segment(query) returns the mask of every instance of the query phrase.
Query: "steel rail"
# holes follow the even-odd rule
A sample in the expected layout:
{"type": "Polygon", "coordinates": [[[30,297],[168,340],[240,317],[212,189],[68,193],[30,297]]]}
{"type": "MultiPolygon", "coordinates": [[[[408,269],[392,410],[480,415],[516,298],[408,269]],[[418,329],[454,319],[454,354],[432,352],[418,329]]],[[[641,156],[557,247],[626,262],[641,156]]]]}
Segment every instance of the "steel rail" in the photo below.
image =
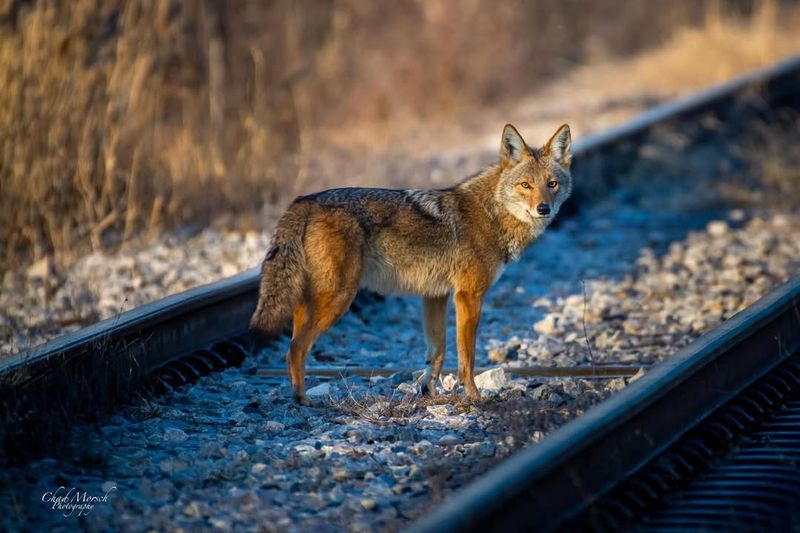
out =
{"type": "Polygon", "coordinates": [[[37,347],[30,352],[0,361],[0,443],[5,451],[24,452],[29,443],[37,443],[60,431],[64,424],[86,416],[100,414],[109,409],[115,400],[126,395],[145,376],[182,355],[226,339],[243,330],[255,305],[257,296],[257,273],[254,269],[212,284],[195,288],[142,306],[37,347]]]}
{"type": "Polygon", "coordinates": [[[800,56],[792,56],[769,67],[751,72],[685,97],[653,107],[621,125],[583,137],[574,144],[574,151],[581,156],[576,158],[573,172],[581,174],[581,187],[577,187],[573,195],[577,202],[589,196],[603,194],[617,182],[617,176],[624,175],[638,156],[639,148],[649,139],[651,134],[663,126],[682,121],[690,121],[710,112],[715,112],[725,123],[738,114],[749,115],[757,114],[777,103],[788,104],[795,108],[800,107],[800,56]]]}
{"type": "Polygon", "coordinates": [[[786,283],[650,370],[644,377],[555,431],[540,443],[515,455],[452,497],[408,530],[414,532],[513,531],[549,531],[583,510],[676,441],[696,424],[800,349],[800,281],[800,276],[786,283]]]}
{"type": "MultiPolygon", "coordinates": [[[[251,269],[234,277],[200,287],[147,304],[0,362],[0,440],[39,433],[60,418],[67,421],[95,412],[111,399],[127,393],[140,379],[167,363],[195,350],[243,333],[256,301],[258,269],[251,269]]],[[[771,67],[733,80],[676,102],[661,105],[606,133],[590,136],[576,143],[574,149],[574,172],[585,190],[594,190],[594,195],[602,195],[616,172],[635,160],[637,148],[655,128],[671,122],[690,119],[711,111],[725,117],[733,113],[756,114],[760,106],[782,105],[790,101],[796,104],[800,90],[800,58],[795,57],[771,67]]]]}
{"type": "MultiPolygon", "coordinates": [[[[583,366],[559,367],[539,366],[519,367],[501,366],[505,373],[517,376],[534,377],[560,377],[603,378],[632,377],[641,370],[648,370],[652,365],[600,365],[592,366],[587,365],[583,366]]],[[[326,377],[337,377],[343,375],[350,375],[366,377],[378,376],[387,377],[396,374],[411,374],[421,369],[389,367],[372,368],[360,367],[317,367],[309,366],[306,370],[306,375],[310,375],[326,377]]],[[[255,374],[261,376],[285,376],[289,373],[286,368],[265,368],[256,370],[255,374]]],[[[456,368],[443,368],[442,375],[458,373],[456,368]]],[[[483,367],[475,369],[476,374],[498,367],[483,367]]]]}

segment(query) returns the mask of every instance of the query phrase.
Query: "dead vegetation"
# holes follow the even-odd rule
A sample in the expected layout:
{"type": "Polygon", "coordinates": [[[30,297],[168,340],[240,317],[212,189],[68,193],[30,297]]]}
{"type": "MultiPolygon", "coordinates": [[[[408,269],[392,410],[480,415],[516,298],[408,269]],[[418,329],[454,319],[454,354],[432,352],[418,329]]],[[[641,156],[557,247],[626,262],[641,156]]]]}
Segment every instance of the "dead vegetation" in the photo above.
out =
{"type": "Polygon", "coordinates": [[[603,63],[663,44],[629,71],[632,83],[695,87],[774,60],[795,44],[788,8],[777,2],[721,2],[709,11],[691,1],[620,2],[445,0],[385,4],[352,0],[324,2],[273,0],[265,2],[155,2],[111,0],[7,0],[0,3],[0,235],[0,273],[54,253],[56,263],[66,263],[88,250],[114,246],[179,225],[204,225],[222,214],[241,222],[260,207],[316,187],[318,171],[341,147],[385,140],[391,132],[444,123],[476,124],[482,112],[532,91],[578,65],[603,63]]]}
{"type": "Polygon", "coordinates": [[[331,406],[341,413],[357,418],[376,425],[414,424],[426,416],[428,406],[443,405],[453,405],[454,412],[467,413],[475,410],[475,402],[463,395],[449,394],[451,395],[422,396],[406,395],[398,393],[387,396],[369,392],[365,394],[350,393],[339,399],[329,398],[331,406]]]}
{"type": "Polygon", "coordinates": [[[420,462],[420,467],[431,495],[430,502],[439,502],[455,490],[488,471],[496,464],[525,447],[540,440],[548,434],[572,419],[582,415],[587,409],[609,396],[610,391],[602,387],[588,390],[581,396],[558,406],[533,399],[530,394],[518,390],[493,397],[485,397],[478,401],[470,400],[461,395],[450,394],[431,397],[384,395],[369,392],[360,395],[350,394],[340,399],[329,398],[330,407],[337,412],[377,427],[387,426],[394,427],[409,425],[416,427],[420,421],[430,416],[426,409],[430,406],[451,405],[453,414],[469,414],[477,418],[473,423],[481,428],[480,433],[487,436],[492,448],[492,455],[476,461],[475,456],[450,449],[447,457],[430,459],[420,462]]]}
{"type": "Polygon", "coordinates": [[[754,124],[749,127],[750,134],[737,148],[737,154],[744,167],[733,175],[731,181],[722,185],[722,192],[734,201],[746,205],[795,209],[800,205],[800,115],[793,111],[787,111],[775,116],[771,116],[754,124]]]}
{"type": "Polygon", "coordinates": [[[763,124],[755,130],[753,144],[745,147],[745,157],[749,161],[756,176],[764,187],[762,193],[768,201],[776,203],[785,207],[797,207],[800,203],[800,117],[794,115],[785,117],[776,124],[763,124]]]}
{"type": "Polygon", "coordinates": [[[768,0],[750,3],[743,17],[730,2],[716,1],[706,3],[698,24],[678,26],[663,43],[643,53],[632,54],[626,57],[602,56],[573,70],[568,77],[577,88],[589,88],[598,94],[605,88],[612,87],[616,100],[612,99],[610,104],[619,103],[619,99],[650,97],[672,98],[771,64],[800,52],[800,46],[790,29],[800,23],[800,11],[786,4],[768,0]]]}
{"type": "Polygon", "coordinates": [[[798,52],[798,45],[794,36],[780,29],[799,23],[798,12],[782,10],[777,2],[767,1],[754,3],[749,17],[740,18],[731,15],[729,4],[717,1],[708,3],[701,25],[678,28],[663,45],[646,55],[632,60],[632,73],[633,83],[643,87],[658,87],[676,92],[690,88],[699,89],[711,84],[721,82],[739,74],[768,65],[780,58],[784,58],[798,52]]]}

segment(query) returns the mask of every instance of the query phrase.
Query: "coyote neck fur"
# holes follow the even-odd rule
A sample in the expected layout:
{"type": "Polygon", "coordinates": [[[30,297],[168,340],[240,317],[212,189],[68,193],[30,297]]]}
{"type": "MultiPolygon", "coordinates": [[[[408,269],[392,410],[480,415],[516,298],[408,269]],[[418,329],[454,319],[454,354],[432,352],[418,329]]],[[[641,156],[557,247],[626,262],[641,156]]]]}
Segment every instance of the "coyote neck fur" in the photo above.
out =
{"type": "Polygon", "coordinates": [[[492,165],[482,172],[463,181],[454,188],[454,192],[460,199],[466,213],[470,213],[472,217],[483,220],[469,220],[468,223],[484,225],[492,229],[484,235],[490,235],[494,242],[505,263],[517,260],[521,254],[545,229],[549,221],[532,219],[524,222],[515,217],[509,210],[498,198],[496,193],[502,173],[501,165],[492,165]]]}

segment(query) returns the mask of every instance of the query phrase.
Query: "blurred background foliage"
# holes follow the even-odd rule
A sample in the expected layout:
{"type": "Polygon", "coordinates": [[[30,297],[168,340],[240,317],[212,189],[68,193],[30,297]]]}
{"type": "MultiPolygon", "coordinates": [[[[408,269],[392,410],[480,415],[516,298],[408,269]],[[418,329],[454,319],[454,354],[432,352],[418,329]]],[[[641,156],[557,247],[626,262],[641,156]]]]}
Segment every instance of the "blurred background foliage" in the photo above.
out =
{"type": "MultiPolygon", "coordinates": [[[[0,0],[0,272],[52,254],[63,263],[88,250],[115,246],[188,223],[200,227],[222,215],[246,215],[319,185],[303,162],[352,145],[363,151],[372,139],[389,139],[393,131],[411,132],[444,123],[476,123],[484,110],[498,109],[579,67],[650,53],[649,59],[631,63],[624,76],[642,87],[703,85],[769,62],[785,53],[788,13],[797,13],[793,3],[744,1],[640,0],[407,0],[389,3],[366,0],[0,0]]],[[[597,84],[615,84],[621,80],[597,78],[597,84]]]]}

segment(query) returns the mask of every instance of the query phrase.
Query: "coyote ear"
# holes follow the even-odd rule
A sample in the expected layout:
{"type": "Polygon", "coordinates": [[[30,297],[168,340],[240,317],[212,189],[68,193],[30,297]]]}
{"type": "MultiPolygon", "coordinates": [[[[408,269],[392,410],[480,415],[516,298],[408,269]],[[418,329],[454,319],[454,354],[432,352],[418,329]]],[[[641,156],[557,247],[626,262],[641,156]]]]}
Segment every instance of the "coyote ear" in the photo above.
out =
{"type": "Polygon", "coordinates": [[[504,128],[502,136],[500,155],[501,155],[501,162],[504,166],[507,164],[514,164],[519,163],[522,159],[528,155],[528,148],[522,137],[513,125],[507,124],[504,128]]]}
{"type": "Polygon", "coordinates": [[[570,167],[571,159],[571,135],[569,126],[565,123],[555,133],[544,147],[543,152],[548,155],[554,160],[566,168],[570,167]]]}

